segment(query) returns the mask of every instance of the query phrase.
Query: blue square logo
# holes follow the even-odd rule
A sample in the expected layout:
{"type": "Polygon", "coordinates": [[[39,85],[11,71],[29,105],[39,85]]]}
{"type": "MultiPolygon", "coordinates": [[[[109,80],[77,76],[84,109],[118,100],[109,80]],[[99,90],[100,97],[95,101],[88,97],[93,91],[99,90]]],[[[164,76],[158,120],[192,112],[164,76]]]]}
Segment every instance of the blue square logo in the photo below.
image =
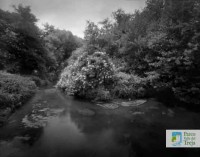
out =
{"type": "Polygon", "coordinates": [[[182,132],[172,132],[172,138],[171,139],[173,147],[174,146],[180,146],[182,142],[182,132]]]}

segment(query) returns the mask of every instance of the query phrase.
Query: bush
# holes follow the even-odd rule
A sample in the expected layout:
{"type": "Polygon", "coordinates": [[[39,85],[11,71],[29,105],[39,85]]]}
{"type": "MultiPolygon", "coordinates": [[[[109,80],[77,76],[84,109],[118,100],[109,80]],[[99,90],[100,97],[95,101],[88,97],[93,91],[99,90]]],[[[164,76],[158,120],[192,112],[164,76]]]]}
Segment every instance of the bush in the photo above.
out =
{"type": "Polygon", "coordinates": [[[115,75],[116,82],[117,82],[113,90],[112,89],[112,93],[115,97],[124,98],[140,98],[146,96],[146,92],[149,87],[150,89],[150,85],[152,81],[151,79],[153,78],[149,77],[143,78],[136,75],[124,73],[122,72],[120,72],[115,75]]]}
{"type": "Polygon", "coordinates": [[[146,73],[146,77],[139,77],[139,76],[122,72],[116,72],[121,70],[120,69],[116,70],[115,66],[113,65],[112,61],[105,53],[101,52],[96,52],[90,55],[84,51],[81,56],[76,59],[72,58],[73,62],[70,61],[71,64],[65,68],[61,75],[59,82],[57,83],[57,87],[61,89],[69,94],[89,99],[102,100],[107,101],[113,98],[111,97],[124,98],[140,98],[146,96],[147,92],[147,89],[152,88],[159,77],[159,76],[156,72],[152,72],[146,73]]]}
{"type": "Polygon", "coordinates": [[[125,73],[121,72],[120,72],[115,75],[116,83],[116,84],[113,90],[112,89],[112,93],[115,97],[124,98],[129,98],[133,97],[134,94],[135,96],[135,91],[130,81],[131,76],[125,73]]]}
{"type": "Polygon", "coordinates": [[[172,89],[176,97],[177,98],[181,101],[186,103],[189,104],[199,105],[200,103],[200,88],[199,88],[195,86],[196,87],[192,87],[182,86],[184,87],[179,87],[175,88],[173,87],[172,89]]]}
{"type": "MultiPolygon", "coordinates": [[[[72,64],[65,68],[61,75],[61,77],[58,83],[57,82],[57,87],[62,89],[68,93],[78,96],[86,98],[88,97],[89,93],[87,92],[99,93],[100,97],[104,94],[105,98],[109,95],[106,91],[110,90],[114,84],[114,77],[115,69],[113,64],[110,58],[103,52],[96,52],[90,55],[88,53],[84,53],[72,64]],[[102,93],[100,91],[101,88],[104,89],[102,93]]],[[[89,96],[92,99],[94,99],[98,96],[95,94],[90,94],[95,96],[89,96]]]]}
{"type": "MultiPolygon", "coordinates": [[[[30,76],[31,81],[34,81],[37,86],[46,86],[51,83],[49,81],[47,78],[41,79],[40,77],[36,76],[30,76]]],[[[52,77],[51,77],[50,73],[49,76],[50,78],[54,78],[52,77]]]]}
{"type": "Polygon", "coordinates": [[[30,97],[31,97],[34,92],[36,88],[36,87],[35,83],[31,80],[31,78],[19,76],[20,75],[11,74],[4,72],[0,72],[0,108],[13,107],[14,107],[21,104],[30,97]]]}
{"type": "Polygon", "coordinates": [[[92,99],[96,101],[110,101],[112,98],[110,91],[106,89],[103,87],[98,87],[97,89],[93,89],[88,91],[88,92],[85,96],[85,98],[90,99],[92,99]]]}

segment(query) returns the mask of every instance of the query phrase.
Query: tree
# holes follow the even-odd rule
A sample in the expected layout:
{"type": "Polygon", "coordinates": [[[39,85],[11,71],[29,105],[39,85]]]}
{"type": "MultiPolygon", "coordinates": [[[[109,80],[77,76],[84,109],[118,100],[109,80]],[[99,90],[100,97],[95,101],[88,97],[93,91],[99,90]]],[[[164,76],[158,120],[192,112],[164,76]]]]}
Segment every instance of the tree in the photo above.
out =
{"type": "Polygon", "coordinates": [[[62,30],[56,29],[50,26],[49,28],[48,24],[45,28],[45,34],[44,38],[45,42],[45,45],[48,51],[52,57],[53,58],[55,59],[58,65],[61,65],[65,60],[69,58],[72,52],[73,51],[77,48],[81,46],[82,46],[82,39],[79,38],[75,36],[69,31],[62,30]],[[46,31],[47,30],[49,31],[46,31]]]}
{"type": "MultiPolygon", "coordinates": [[[[24,7],[21,5],[18,6],[14,6],[15,12],[13,13],[6,12],[2,11],[5,15],[5,17],[2,16],[1,19],[10,27],[7,27],[6,32],[8,34],[4,34],[5,39],[7,40],[1,40],[4,46],[4,47],[1,46],[8,57],[3,60],[8,63],[5,68],[10,72],[26,74],[32,74],[36,69],[40,74],[41,75],[45,73],[46,73],[47,69],[46,70],[47,65],[51,62],[45,49],[43,45],[43,42],[41,38],[41,34],[39,29],[36,25],[37,19],[31,12],[30,6],[24,7]]],[[[2,39],[3,35],[1,35],[2,39]]]]}

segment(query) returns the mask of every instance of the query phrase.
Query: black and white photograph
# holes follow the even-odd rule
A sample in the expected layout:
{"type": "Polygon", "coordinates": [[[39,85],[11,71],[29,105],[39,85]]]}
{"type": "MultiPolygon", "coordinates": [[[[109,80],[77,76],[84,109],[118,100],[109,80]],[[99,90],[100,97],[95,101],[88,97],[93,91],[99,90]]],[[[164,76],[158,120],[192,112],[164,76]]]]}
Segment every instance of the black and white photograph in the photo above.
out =
{"type": "Polygon", "coordinates": [[[0,0],[0,157],[200,157],[200,0],[0,0]]]}

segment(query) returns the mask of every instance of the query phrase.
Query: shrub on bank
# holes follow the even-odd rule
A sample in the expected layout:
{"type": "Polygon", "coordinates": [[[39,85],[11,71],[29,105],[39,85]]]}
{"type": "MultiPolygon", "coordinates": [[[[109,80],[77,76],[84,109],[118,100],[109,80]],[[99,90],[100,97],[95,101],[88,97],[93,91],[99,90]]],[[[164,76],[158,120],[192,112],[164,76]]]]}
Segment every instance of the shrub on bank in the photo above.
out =
{"type": "Polygon", "coordinates": [[[24,101],[31,97],[34,92],[36,88],[36,86],[35,82],[30,79],[32,78],[27,77],[23,77],[15,74],[11,74],[4,72],[0,72],[0,109],[7,108],[7,107],[14,108],[21,105],[24,101]]]}
{"type": "Polygon", "coordinates": [[[115,69],[113,64],[110,58],[103,52],[96,52],[90,55],[86,53],[84,53],[72,64],[65,68],[58,83],[57,82],[57,87],[62,89],[68,93],[78,96],[86,98],[94,99],[98,97],[104,99],[110,99],[109,92],[113,85],[115,69]]]}
{"type": "Polygon", "coordinates": [[[130,74],[122,72],[119,72],[115,74],[116,83],[114,89],[113,87],[112,93],[115,97],[122,98],[139,98],[146,97],[149,95],[148,92],[151,88],[152,89],[156,88],[155,84],[159,77],[159,76],[157,73],[153,72],[146,73],[146,77],[141,77],[137,75],[133,74],[130,74]]]}
{"type": "Polygon", "coordinates": [[[106,87],[101,86],[95,89],[89,90],[85,96],[86,99],[91,99],[97,101],[108,101],[112,100],[112,96],[110,90],[106,89],[104,88],[106,87]]]}
{"type": "Polygon", "coordinates": [[[145,85],[146,83],[144,79],[136,75],[131,75],[126,73],[120,72],[115,75],[117,81],[115,86],[112,91],[112,93],[115,97],[124,98],[129,98],[144,97],[146,92],[145,85]]]}
{"type": "Polygon", "coordinates": [[[114,97],[121,98],[138,98],[145,97],[147,93],[147,89],[152,88],[159,77],[158,73],[152,72],[146,73],[146,77],[140,77],[134,74],[130,74],[126,73],[120,71],[120,68],[116,69],[111,59],[107,55],[106,53],[100,52],[96,52],[92,54],[88,54],[87,52],[78,53],[81,54],[81,56],[74,55],[77,57],[70,59],[69,64],[63,71],[60,78],[59,82],[57,83],[57,87],[69,94],[81,97],[88,99],[108,101],[114,97]]]}

